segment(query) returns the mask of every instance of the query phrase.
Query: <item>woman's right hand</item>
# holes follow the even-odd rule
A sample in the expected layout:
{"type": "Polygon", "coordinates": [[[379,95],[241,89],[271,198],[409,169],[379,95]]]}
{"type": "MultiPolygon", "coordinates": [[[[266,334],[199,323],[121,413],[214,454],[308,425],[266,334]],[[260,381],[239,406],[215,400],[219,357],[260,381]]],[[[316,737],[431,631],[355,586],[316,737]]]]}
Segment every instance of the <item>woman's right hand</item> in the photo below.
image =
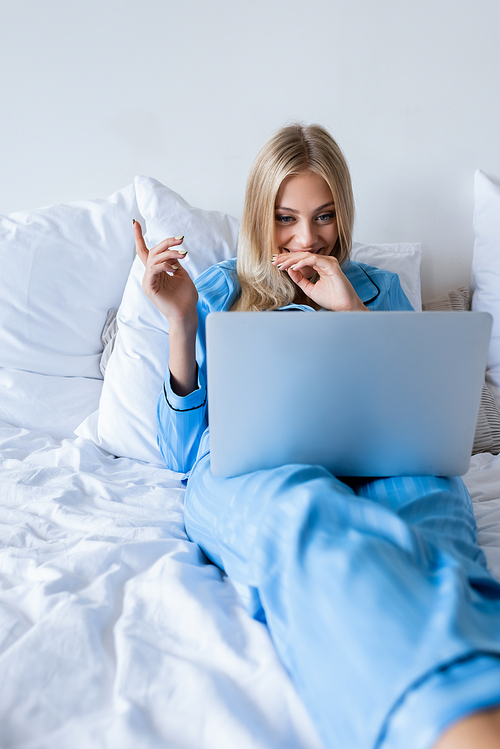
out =
{"type": "Polygon", "coordinates": [[[135,220],[133,226],[136,249],[138,255],[145,266],[145,272],[142,284],[143,289],[147,296],[171,324],[193,324],[197,318],[197,306],[198,294],[195,286],[191,278],[179,261],[185,258],[186,251],[177,249],[182,243],[183,237],[165,239],[149,251],[143,238],[141,225],[135,220]]]}
{"type": "Polygon", "coordinates": [[[140,224],[134,220],[134,233],[137,253],[146,268],[142,284],[143,289],[147,296],[169,321],[169,360],[170,382],[174,392],[183,397],[197,389],[197,365],[195,356],[196,338],[198,320],[197,315],[197,305],[198,295],[195,285],[186,270],[178,262],[185,257],[186,252],[176,249],[181,245],[183,237],[167,239],[148,251],[144,241],[140,224]]]}

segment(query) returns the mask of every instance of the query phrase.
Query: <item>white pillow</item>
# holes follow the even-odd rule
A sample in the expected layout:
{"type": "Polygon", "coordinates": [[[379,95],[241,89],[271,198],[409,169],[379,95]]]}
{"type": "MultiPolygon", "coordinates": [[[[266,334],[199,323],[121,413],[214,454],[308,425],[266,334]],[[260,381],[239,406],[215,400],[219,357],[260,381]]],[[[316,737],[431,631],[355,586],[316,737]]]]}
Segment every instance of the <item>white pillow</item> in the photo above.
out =
{"type": "MultiPolygon", "coordinates": [[[[168,365],[168,322],[145,295],[142,289],[144,267],[137,257],[132,267],[117,315],[118,331],[113,352],[108,363],[98,412],[90,416],[76,431],[78,435],[89,438],[102,448],[115,455],[163,465],[156,439],[156,403],[168,365]]],[[[189,252],[182,263],[194,279],[210,265],[235,255],[239,222],[232,217],[218,212],[192,208],[177,194],[151,178],[139,177],[135,182],[139,210],[145,221],[147,247],[152,247],[166,237],[185,235],[183,246],[189,252]]]]}
{"type": "Polygon", "coordinates": [[[381,269],[397,273],[403,290],[416,311],[422,310],[421,297],[420,272],[421,254],[421,245],[417,243],[410,243],[367,245],[354,242],[351,257],[355,261],[366,263],[381,269]]]}
{"type": "Polygon", "coordinates": [[[99,362],[102,349],[100,335],[108,309],[119,305],[134,256],[132,218],[138,218],[134,186],[130,185],[105,199],[74,202],[0,217],[0,366],[48,375],[101,378],[99,362]]]}
{"type": "Polygon", "coordinates": [[[74,430],[86,416],[98,407],[103,381],[86,377],[60,377],[0,367],[0,421],[13,426],[45,433],[57,440],[74,438],[74,430]]]}
{"type": "MultiPolygon", "coordinates": [[[[89,417],[76,431],[78,435],[91,439],[99,446],[117,456],[133,458],[155,464],[164,465],[156,440],[156,405],[168,364],[168,326],[165,319],[142,292],[143,265],[137,257],[132,268],[118,313],[118,333],[114,349],[107,366],[99,411],[89,417]]],[[[420,245],[400,245],[376,246],[358,245],[362,261],[375,265],[375,260],[384,262],[386,269],[402,272],[408,280],[410,289],[420,288],[419,271],[420,245]]],[[[219,260],[235,255],[237,223],[226,216],[224,222],[220,223],[219,260]]],[[[184,247],[189,250],[185,266],[191,272],[188,262],[196,260],[196,270],[201,272],[201,248],[205,246],[206,232],[200,232],[193,237],[186,232],[184,247]]],[[[155,235],[155,242],[166,236],[175,236],[180,225],[176,224],[155,235]]],[[[212,234],[219,219],[209,218],[212,234]]],[[[179,231],[183,233],[182,224],[179,231]]]]}
{"type": "Polygon", "coordinates": [[[475,239],[472,266],[472,287],[473,293],[472,310],[489,312],[494,317],[486,373],[486,379],[500,408],[500,186],[494,183],[480,170],[476,170],[474,180],[474,223],[475,239]]]}
{"type": "Polygon", "coordinates": [[[186,236],[182,247],[189,251],[184,265],[193,279],[197,278],[204,270],[216,263],[235,255],[239,223],[235,217],[216,211],[210,211],[190,206],[182,197],[153,178],[138,176],[134,180],[138,209],[144,220],[145,239],[148,247],[153,247],[167,237],[186,236]]]}

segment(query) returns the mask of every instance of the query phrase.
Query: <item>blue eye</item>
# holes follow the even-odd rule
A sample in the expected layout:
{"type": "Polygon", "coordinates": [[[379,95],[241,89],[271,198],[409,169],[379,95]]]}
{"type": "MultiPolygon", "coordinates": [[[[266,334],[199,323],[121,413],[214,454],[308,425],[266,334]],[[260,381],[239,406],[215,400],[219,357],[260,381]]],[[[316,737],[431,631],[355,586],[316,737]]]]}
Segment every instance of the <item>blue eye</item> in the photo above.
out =
{"type": "Polygon", "coordinates": [[[292,216],[276,215],[275,218],[276,221],[285,224],[289,223],[294,220],[292,216]]]}
{"type": "Polygon", "coordinates": [[[317,217],[317,220],[321,222],[326,222],[331,221],[336,217],[336,213],[334,212],[330,212],[328,213],[322,214],[317,217]]]}

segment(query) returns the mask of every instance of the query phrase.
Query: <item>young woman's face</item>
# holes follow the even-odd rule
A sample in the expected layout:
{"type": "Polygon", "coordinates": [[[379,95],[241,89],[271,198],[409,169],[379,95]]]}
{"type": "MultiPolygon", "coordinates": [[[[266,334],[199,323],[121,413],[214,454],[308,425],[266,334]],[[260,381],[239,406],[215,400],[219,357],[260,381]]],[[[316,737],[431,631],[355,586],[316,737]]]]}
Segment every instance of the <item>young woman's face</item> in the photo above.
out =
{"type": "Polygon", "coordinates": [[[286,178],[281,185],[277,196],[275,208],[275,252],[308,252],[329,255],[335,246],[338,236],[338,230],[333,196],[325,180],[319,175],[309,171],[302,174],[286,178]]]}

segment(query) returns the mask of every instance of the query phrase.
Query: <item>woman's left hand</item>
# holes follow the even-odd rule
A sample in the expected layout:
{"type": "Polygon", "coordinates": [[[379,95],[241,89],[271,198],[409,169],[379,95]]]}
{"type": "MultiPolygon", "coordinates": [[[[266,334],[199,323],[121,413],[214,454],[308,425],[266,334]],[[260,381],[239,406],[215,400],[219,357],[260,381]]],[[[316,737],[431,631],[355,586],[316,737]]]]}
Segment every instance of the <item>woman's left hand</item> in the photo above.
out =
{"type": "Polygon", "coordinates": [[[273,264],[283,272],[287,272],[294,283],[312,300],[322,308],[335,311],[355,311],[368,309],[363,303],[342,270],[336,257],[328,256],[307,252],[280,253],[272,260],[273,264]],[[312,283],[303,273],[306,269],[316,271],[319,277],[316,283],[312,283]]]}

